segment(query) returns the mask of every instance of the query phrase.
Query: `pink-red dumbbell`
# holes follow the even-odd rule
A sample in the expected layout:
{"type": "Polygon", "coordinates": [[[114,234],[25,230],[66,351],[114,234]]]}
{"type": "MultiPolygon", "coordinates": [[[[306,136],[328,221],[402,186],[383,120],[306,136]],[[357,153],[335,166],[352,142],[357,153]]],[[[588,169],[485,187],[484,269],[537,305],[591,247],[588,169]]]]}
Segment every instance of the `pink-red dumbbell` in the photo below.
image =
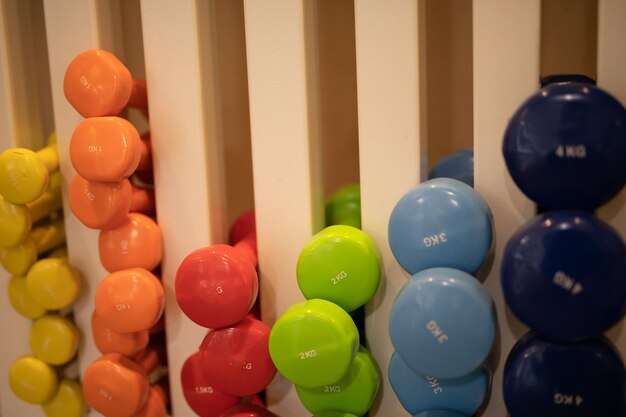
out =
{"type": "Polygon", "coordinates": [[[258,293],[258,279],[256,269],[257,257],[254,212],[250,211],[239,217],[236,221],[231,234],[233,246],[220,244],[210,246],[196,250],[185,258],[178,269],[175,282],[176,299],[183,312],[193,321],[201,326],[209,328],[218,328],[234,324],[244,319],[254,304],[258,293]]]}
{"type": "Polygon", "coordinates": [[[126,179],[119,182],[107,183],[86,180],[78,175],[75,175],[70,185],[69,196],[71,210],[86,227],[96,229],[108,229],[120,225],[125,219],[129,212],[140,212],[151,214],[155,212],[154,194],[152,190],[135,188],[131,186],[130,180],[126,179]]]}

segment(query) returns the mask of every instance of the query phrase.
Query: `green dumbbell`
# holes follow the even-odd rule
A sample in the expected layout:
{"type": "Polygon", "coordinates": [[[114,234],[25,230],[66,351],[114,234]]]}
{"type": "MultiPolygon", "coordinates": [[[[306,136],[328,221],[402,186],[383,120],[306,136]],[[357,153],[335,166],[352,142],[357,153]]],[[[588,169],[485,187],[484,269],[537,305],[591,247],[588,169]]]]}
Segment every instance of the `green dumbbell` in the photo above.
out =
{"type": "Polygon", "coordinates": [[[339,411],[326,411],[324,412],[316,413],[311,417],[357,417],[357,416],[350,413],[346,413],[339,411]]]}
{"type": "Polygon", "coordinates": [[[272,360],[281,374],[290,381],[303,387],[317,387],[336,383],[347,373],[359,347],[359,336],[357,328],[349,315],[340,307],[326,300],[312,299],[292,305],[275,323],[269,336],[269,349],[272,360]]]}
{"type": "Polygon", "coordinates": [[[346,375],[337,382],[333,384],[316,387],[301,387],[296,385],[296,391],[302,403],[308,411],[315,413],[339,410],[360,416],[365,414],[371,406],[378,391],[380,383],[380,373],[377,365],[368,351],[361,346],[346,375]]]}
{"type": "Polygon", "coordinates": [[[343,187],[329,198],[326,204],[325,208],[326,224],[327,226],[340,224],[352,226],[361,229],[361,215],[360,192],[360,188],[359,184],[351,184],[343,187]]]}
{"type": "Polygon", "coordinates": [[[365,233],[355,227],[344,225],[336,225],[327,227],[312,237],[301,252],[297,265],[296,272],[299,288],[307,299],[319,298],[330,301],[338,305],[348,312],[352,312],[365,303],[372,297],[378,288],[380,277],[379,253],[373,240],[365,233]]]}

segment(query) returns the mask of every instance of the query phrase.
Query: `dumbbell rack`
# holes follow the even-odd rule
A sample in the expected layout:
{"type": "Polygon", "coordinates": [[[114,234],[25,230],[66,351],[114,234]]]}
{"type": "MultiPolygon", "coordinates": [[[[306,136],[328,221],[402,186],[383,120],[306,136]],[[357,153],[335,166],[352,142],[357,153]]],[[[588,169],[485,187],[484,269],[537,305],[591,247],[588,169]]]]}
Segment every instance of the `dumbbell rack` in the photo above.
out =
{"type": "MultiPolygon", "coordinates": [[[[312,234],[322,228],[323,188],[320,143],[322,100],[316,87],[320,75],[316,52],[315,2],[304,0],[243,0],[243,16],[225,15],[223,3],[191,0],[141,0],[141,27],[130,27],[143,42],[149,97],[158,215],[164,238],[163,279],[167,294],[166,321],[174,417],[194,415],[183,400],[179,377],[182,363],[198,346],[205,332],[180,313],[173,292],[174,273],[184,256],[198,247],[225,241],[228,218],[235,208],[225,206],[226,186],[223,153],[249,125],[252,144],[254,203],[256,209],[263,318],[269,325],[290,305],[302,299],[295,277],[295,265],[300,249],[312,234]],[[219,50],[236,41],[214,36],[224,19],[245,33],[247,84],[249,95],[249,113],[238,114],[242,126],[236,131],[224,121],[232,111],[220,86],[220,73],[236,64],[220,62],[219,50]]],[[[415,0],[355,0],[355,8],[359,155],[363,229],[376,241],[382,253],[384,282],[367,310],[366,329],[370,349],[385,373],[392,349],[387,333],[388,313],[396,294],[408,277],[395,262],[387,244],[387,223],[392,207],[401,195],[425,178],[426,167],[423,3],[415,0]]],[[[17,145],[37,148],[43,144],[42,119],[37,88],[51,88],[54,125],[58,134],[70,262],[81,272],[86,285],[74,309],[78,326],[88,335],[96,283],[107,274],[98,261],[97,232],[83,228],[69,210],[67,190],[73,171],[67,151],[71,134],[81,118],[63,98],[62,81],[66,66],[79,51],[98,46],[118,54],[133,70],[134,45],[120,40],[120,9],[130,7],[122,2],[87,0],[44,0],[41,11],[33,2],[7,1],[0,3],[0,149],[17,145]],[[28,13],[43,13],[48,43],[33,51],[31,28],[18,26],[28,13]],[[51,84],[37,72],[33,55],[47,49],[51,84]]],[[[501,252],[510,236],[536,212],[533,203],[523,196],[506,172],[500,146],[507,120],[523,100],[537,89],[539,73],[540,0],[473,0],[473,58],[475,186],[493,210],[496,232],[495,254],[485,284],[497,306],[500,334],[492,392],[484,416],[502,416],[505,412],[501,391],[502,368],[507,354],[526,329],[505,310],[499,279],[501,252]]],[[[626,3],[622,0],[599,0],[597,83],[626,105],[626,3]]],[[[41,416],[40,408],[27,405],[12,396],[5,376],[12,360],[27,351],[28,322],[11,310],[5,291],[0,291],[0,326],[5,336],[0,344],[0,407],[2,416],[41,416]]],[[[292,389],[283,397],[287,382],[277,381],[266,391],[270,408],[280,416],[307,416],[292,389]]],[[[616,227],[626,239],[626,189],[598,213],[599,217],[616,227]]],[[[401,407],[385,378],[373,416],[408,416],[401,407]]],[[[85,336],[79,353],[82,370],[99,355],[92,340],[85,336]]],[[[608,334],[626,357],[626,333],[622,322],[608,334]]]]}

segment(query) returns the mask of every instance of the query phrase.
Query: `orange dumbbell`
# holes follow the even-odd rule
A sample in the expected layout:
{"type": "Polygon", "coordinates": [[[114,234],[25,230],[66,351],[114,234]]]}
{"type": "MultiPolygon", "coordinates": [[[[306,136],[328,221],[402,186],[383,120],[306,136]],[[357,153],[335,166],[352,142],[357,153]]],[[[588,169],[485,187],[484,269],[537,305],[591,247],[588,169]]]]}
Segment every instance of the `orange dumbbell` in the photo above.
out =
{"type": "Polygon", "coordinates": [[[102,280],[96,289],[95,302],[95,311],[101,321],[109,328],[120,333],[126,333],[149,329],[157,323],[160,318],[164,308],[164,291],[161,282],[150,272],[141,268],[132,268],[112,273],[102,280]]]}
{"type": "Polygon", "coordinates": [[[139,108],[147,112],[147,90],[145,81],[132,78],[129,70],[111,53],[100,49],[91,49],[81,53],[73,59],[66,71],[64,79],[64,94],[73,107],[84,117],[113,116],[119,114],[126,106],[139,108]]]}
{"type": "Polygon", "coordinates": [[[86,402],[96,411],[108,417],[130,417],[142,409],[147,402],[149,395],[149,385],[147,376],[143,369],[130,359],[120,354],[112,353],[104,355],[89,365],[85,371],[82,382],[86,402]]]}
{"type": "Polygon", "coordinates": [[[148,398],[145,405],[136,413],[131,416],[133,417],[166,417],[167,413],[166,405],[163,398],[162,394],[157,386],[152,386],[150,389],[148,398]]]}
{"type": "Polygon", "coordinates": [[[108,272],[113,272],[134,267],[139,267],[149,270],[156,268],[161,261],[162,255],[162,235],[159,227],[153,219],[140,213],[129,213],[121,224],[113,228],[101,231],[99,237],[99,254],[101,263],[108,272]]]}
{"type": "Polygon", "coordinates": [[[75,175],[71,183],[69,192],[70,208],[79,220],[88,228],[101,229],[107,229],[115,227],[122,223],[129,212],[135,212],[154,213],[154,194],[152,190],[133,188],[128,179],[113,183],[105,183],[86,180],[78,175],[75,175]]]}
{"type": "Polygon", "coordinates": [[[130,357],[143,351],[148,346],[149,338],[149,331],[145,330],[129,333],[119,333],[107,327],[94,312],[92,315],[92,335],[97,348],[102,354],[111,353],[119,353],[130,357]]]}

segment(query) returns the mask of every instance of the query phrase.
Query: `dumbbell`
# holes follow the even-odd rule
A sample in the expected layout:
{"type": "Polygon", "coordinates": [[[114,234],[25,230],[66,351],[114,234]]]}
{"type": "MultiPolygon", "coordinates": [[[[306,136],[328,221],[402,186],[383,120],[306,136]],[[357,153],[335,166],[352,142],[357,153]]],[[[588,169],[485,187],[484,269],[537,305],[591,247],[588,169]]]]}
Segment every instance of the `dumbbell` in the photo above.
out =
{"type": "Polygon", "coordinates": [[[29,344],[34,355],[38,358],[51,365],[63,365],[69,362],[75,355],[78,349],[79,339],[79,333],[77,328],[71,321],[64,317],[49,314],[36,319],[33,323],[29,335],[29,344]]]}
{"type": "Polygon", "coordinates": [[[185,258],[177,270],[175,282],[176,299],[183,313],[198,325],[209,328],[217,328],[231,325],[244,319],[254,304],[258,293],[258,279],[256,269],[256,239],[254,217],[254,212],[250,211],[239,217],[235,222],[232,235],[234,246],[218,244],[196,250],[185,258]]]}
{"type": "Polygon", "coordinates": [[[21,243],[15,246],[8,248],[0,248],[0,262],[6,271],[15,276],[22,276],[26,274],[31,267],[37,260],[38,255],[45,253],[65,243],[66,238],[64,220],[60,218],[38,227],[33,228],[27,238],[21,243]]]}
{"type": "Polygon", "coordinates": [[[510,119],[505,132],[502,149],[509,173],[520,189],[531,199],[544,209],[571,209],[592,210],[604,204],[620,191],[626,182],[626,171],[623,166],[626,156],[626,111],[618,101],[606,92],[590,83],[578,80],[570,83],[566,77],[542,88],[526,100],[510,119]]]}
{"type": "Polygon", "coordinates": [[[474,161],[473,150],[469,149],[463,149],[446,156],[438,161],[432,168],[429,174],[429,179],[445,177],[446,178],[452,178],[460,181],[473,188],[474,185],[474,161]]]}
{"type": "Polygon", "coordinates": [[[129,212],[142,212],[148,214],[154,213],[154,191],[132,187],[130,181],[126,179],[115,183],[105,183],[86,180],[78,175],[75,175],[72,180],[69,191],[70,208],[79,220],[88,228],[105,229],[116,227],[123,222],[129,212]]]}
{"type": "Polygon", "coordinates": [[[32,404],[42,404],[52,399],[58,388],[58,377],[53,367],[42,360],[32,355],[26,355],[19,358],[13,362],[9,370],[9,384],[12,391],[19,399],[32,404]]]}
{"type": "Polygon", "coordinates": [[[110,353],[102,356],[90,364],[85,371],[82,380],[83,390],[86,401],[92,409],[108,417],[130,417],[142,409],[148,400],[149,394],[149,384],[145,371],[130,359],[118,353],[110,353]]]}
{"type": "Polygon", "coordinates": [[[600,335],[620,320],[626,313],[626,246],[617,232],[611,227],[600,220],[582,211],[551,211],[536,217],[520,228],[510,239],[503,254],[501,275],[503,292],[507,303],[513,312],[523,323],[554,340],[567,341],[576,341],[600,335]]]}
{"type": "Polygon", "coordinates": [[[483,367],[464,377],[453,379],[441,379],[430,376],[417,374],[406,364],[398,354],[394,353],[389,364],[388,375],[389,381],[402,406],[412,415],[419,415],[425,412],[439,410],[449,410],[466,417],[473,416],[482,405],[489,390],[490,378],[488,371],[483,367]]]}
{"type": "Polygon", "coordinates": [[[89,49],[76,56],[69,65],[64,75],[64,93],[66,98],[75,109],[85,118],[104,116],[114,116],[120,113],[126,106],[140,108],[147,111],[147,91],[145,81],[133,78],[127,68],[112,53],[99,49],[89,49]]]}
{"type": "Polygon", "coordinates": [[[121,224],[110,229],[102,230],[99,235],[99,255],[101,263],[108,272],[113,272],[134,267],[140,267],[150,271],[158,266],[162,258],[163,248],[162,235],[159,227],[153,219],[140,213],[129,213],[121,224]]]}
{"type": "Polygon", "coordinates": [[[343,225],[336,225],[327,227],[312,237],[302,250],[298,259],[296,270],[298,285],[306,299],[319,298],[330,301],[338,305],[348,312],[352,312],[367,302],[375,293],[378,287],[380,279],[380,273],[379,254],[375,243],[368,235],[355,227],[343,225]]]}
{"type": "Polygon", "coordinates": [[[40,260],[33,264],[26,276],[26,290],[35,303],[48,310],[60,310],[65,308],[72,304],[76,299],[79,293],[81,287],[80,280],[75,270],[69,263],[67,258],[53,258],[49,257],[40,260]]]}
{"type": "Polygon", "coordinates": [[[305,408],[312,413],[318,413],[324,411],[342,411],[361,416],[369,410],[377,394],[380,383],[380,372],[377,365],[371,355],[364,347],[360,346],[358,351],[347,372],[340,380],[335,383],[318,387],[301,387],[296,385],[297,394],[305,408]]]}
{"type": "Polygon", "coordinates": [[[32,320],[36,319],[44,315],[48,311],[38,304],[30,295],[26,289],[26,277],[12,277],[9,281],[7,289],[8,297],[13,308],[21,315],[32,320]]]}
{"type": "Polygon", "coordinates": [[[275,414],[262,407],[258,405],[252,404],[240,404],[229,409],[222,413],[219,417],[277,417],[275,414]]]}
{"type": "Polygon", "coordinates": [[[167,417],[167,412],[166,405],[162,396],[158,391],[158,388],[154,387],[150,387],[148,398],[144,406],[136,413],[131,416],[133,417],[167,417]]]}
{"type": "Polygon", "coordinates": [[[47,417],[81,417],[85,414],[86,406],[80,383],[71,379],[62,379],[59,383],[56,392],[50,400],[42,404],[43,411],[47,417]]]}
{"type": "Polygon", "coordinates": [[[340,188],[337,192],[332,195],[325,205],[325,212],[326,226],[337,225],[346,225],[361,229],[361,211],[360,188],[359,184],[350,184],[340,188]]]}
{"type": "Polygon", "coordinates": [[[161,316],[164,308],[164,289],[158,278],[148,271],[142,268],[131,268],[111,273],[100,282],[96,290],[95,299],[95,312],[100,320],[109,328],[119,333],[131,333],[149,329],[157,323],[161,316]]]}
{"type": "Polygon", "coordinates": [[[209,331],[200,346],[200,362],[203,369],[207,370],[205,377],[209,384],[221,392],[241,397],[252,395],[262,391],[272,380],[276,372],[276,368],[273,363],[268,350],[268,343],[270,328],[265,323],[252,317],[248,316],[235,325],[209,331]]]}
{"type": "Polygon", "coordinates": [[[557,343],[531,332],[520,339],[511,351],[506,361],[503,377],[503,386],[504,400],[510,417],[542,416],[561,417],[589,417],[593,416],[614,417],[626,415],[626,371],[619,354],[609,340],[603,337],[591,339],[577,343],[557,343]]]}
{"type": "Polygon", "coordinates": [[[345,413],[340,411],[326,411],[324,412],[316,413],[311,417],[358,417],[354,415],[349,413],[345,413]]]}
{"type": "Polygon", "coordinates": [[[69,151],[72,164],[78,174],[83,178],[89,181],[108,182],[118,182],[131,176],[137,168],[142,158],[146,158],[148,153],[147,146],[142,141],[135,127],[128,121],[119,117],[94,117],[83,120],[76,128],[71,139],[69,151]]]}
{"type": "Polygon", "coordinates": [[[347,373],[359,347],[359,333],[353,321],[346,311],[332,302],[320,299],[311,299],[290,306],[278,319],[273,326],[269,338],[269,349],[271,357],[278,370],[285,378],[302,387],[316,387],[334,384],[347,373]]]}
{"type": "Polygon", "coordinates": [[[147,347],[150,338],[149,334],[149,330],[142,330],[130,333],[119,333],[107,327],[94,311],[91,321],[92,329],[92,334],[95,345],[102,354],[111,353],[119,353],[130,357],[138,353],[147,347]]]}
{"type": "Polygon", "coordinates": [[[62,209],[62,202],[60,186],[61,177],[59,171],[50,174],[50,183],[47,190],[37,198],[28,204],[14,204],[6,200],[0,195],[0,247],[12,247],[21,243],[26,239],[32,228],[32,224],[48,216],[55,211],[62,209]]]}
{"type": "Polygon", "coordinates": [[[435,267],[446,267],[458,269],[473,274],[484,262],[492,244],[492,216],[486,203],[474,189],[460,181],[448,178],[436,178],[422,183],[405,194],[398,202],[391,213],[388,228],[388,238],[390,247],[397,261],[411,275],[425,269],[435,267]]]}
{"type": "Polygon", "coordinates": [[[221,413],[239,404],[240,397],[220,392],[211,385],[206,378],[207,373],[212,372],[212,369],[203,369],[200,358],[200,353],[196,352],[189,357],[183,364],[181,372],[181,381],[183,394],[187,403],[193,411],[202,417],[219,417],[221,413]]]}
{"type": "Polygon", "coordinates": [[[399,293],[390,313],[389,332],[392,343],[397,353],[414,372],[442,379],[457,378],[470,374],[480,367],[490,354],[495,340],[496,322],[493,303],[488,293],[478,281],[466,272],[450,268],[430,268],[415,274],[399,293]]]}
{"type": "Polygon", "coordinates": [[[56,146],[56,144],[52,144],[36,152],[25,148],[13,148],[7,149],[0,154],[0,194],[8,201],[15,204],[26,204],[32,202],[44,193],[48,186],[50,173],[54,171],[58,170],[59,162],[56,146]]]}

